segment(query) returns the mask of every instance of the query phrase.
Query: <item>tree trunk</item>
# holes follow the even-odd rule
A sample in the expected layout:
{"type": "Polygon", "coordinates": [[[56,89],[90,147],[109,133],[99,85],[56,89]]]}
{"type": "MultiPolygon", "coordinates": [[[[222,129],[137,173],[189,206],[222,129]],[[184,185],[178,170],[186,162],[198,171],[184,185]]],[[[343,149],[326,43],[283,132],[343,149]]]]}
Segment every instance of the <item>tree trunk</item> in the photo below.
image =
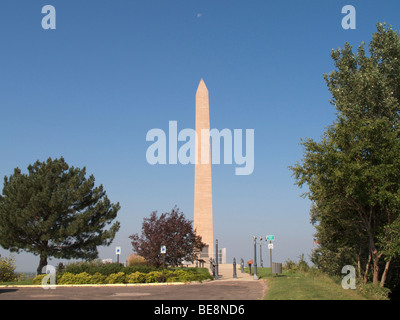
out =
{"type": "Polygon", "coordinates": [[[371,261],[371,253],[369,253],[368,257],[368,261],[366,265],[366,268],[364,276],[364,283],[366,284],[368,280],[368,276],[369,268],[371,261]]]}
{"type": "Polygon", "coordinates": [[[388,259],[390,260],[386,262],[385,268],[381,278],[380,286],[383,287],[384,287],[386,281],[387,275],[388,272],[391,259],[388,259]]]}
{"type": "MultiPolygon", "coordinates": [[[[370,255],[372,255],[373,267],[373,283],[374,285],[378,285],[379,281],[379,260],[381,256],[382,255],[378,255],[378,251],[375,246],[374,238],[374,234],[371,230],[371,221],[370,221],[373,214],[371,213],[370,218],[367,224],[366,224],[369,241],[370,255]]],[[[373,212],[372,207],[370,211],[373,212]]]]}
{"type": "Polygon", "coordinates": [[[378,285],[379,281],[379,258],[377,252],[377,250],[375,249],[372,254],[373,258],[373,283],[374,285],[378,285]]]}
{"type": "Polygon", "coordinates": [[[361,263],[361,250],[362,252],[361,248],[362,248],[360,244],[360,248],[358,256],[358,260],[357,264],[358,270],[358,275],[361,280],[362,278],[361,263]]]}
{"type": "Polygon", "coordinates": [[[41,274],[43,273],[42,269],[47,265],[47,253],[43,252],[40,255],[40,260],[39,265],[37,269],[37,274],[41,274]]]}

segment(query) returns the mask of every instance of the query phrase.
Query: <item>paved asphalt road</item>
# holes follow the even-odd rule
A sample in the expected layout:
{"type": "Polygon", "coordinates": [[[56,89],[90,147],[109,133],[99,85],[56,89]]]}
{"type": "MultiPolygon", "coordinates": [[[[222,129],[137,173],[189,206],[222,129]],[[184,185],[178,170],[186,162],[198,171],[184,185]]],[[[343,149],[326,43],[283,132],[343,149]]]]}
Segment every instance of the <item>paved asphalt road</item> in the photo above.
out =
{"type": "Polygon", "coordinates": [[[203,283],[199,283],[172,285],[151,285],[129,286],[96,286],[74,287],[58,287],[55,289],[44,289],[40,287],[0,287],[0,300],[256,300],[263,299],[265,294],[266,286],[263,280],[256,280],[252,281],[214,281],[203,283]]]}

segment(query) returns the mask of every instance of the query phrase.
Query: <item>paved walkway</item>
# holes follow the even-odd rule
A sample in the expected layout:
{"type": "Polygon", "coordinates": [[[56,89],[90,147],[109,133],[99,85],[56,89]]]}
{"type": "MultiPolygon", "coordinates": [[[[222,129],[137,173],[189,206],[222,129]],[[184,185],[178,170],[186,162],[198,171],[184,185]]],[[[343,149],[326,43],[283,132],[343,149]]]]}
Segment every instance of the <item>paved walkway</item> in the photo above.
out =
{"type": "Polygon", "coordinates": [[[14,287],[10,286],[6,287],[0,287],[0,300],[105,300],[260,300],[265,296],[266,290],[266,283],[262,280],[253,280],[253,277],[245,273],[241,273],[240,267],[237,272],[238,279],[233,279],[233,264],[219,265],[219,270],[220,280],[199,283],[181,284],[124,285],[88,286],[55,287],[57,289],[48,289],[46,290],[41,287],[14,287]]]}
{"type": "Polygon", "coordinates": [[[18,287],[0,288],[0,300],[259,300],[263,298],[264,294],[264,289],[263,284],[258,281],[212,281],[203,283],[172,285],[112,286],[94,286],[56,287],[56,289],[49,289],[45,290],[40,287],[18,287]]]}
{"type": "Polygon", "coordinates": [[[240,266],[241,265],[236,265],[237,269],[236,272],[237,278],[233,278],[233,264],[221,264],[218,266],[219,280],[226,281],[226,280],[233,281],[254,281],[252,276],[247,273],[241,273],[240,266]]]}

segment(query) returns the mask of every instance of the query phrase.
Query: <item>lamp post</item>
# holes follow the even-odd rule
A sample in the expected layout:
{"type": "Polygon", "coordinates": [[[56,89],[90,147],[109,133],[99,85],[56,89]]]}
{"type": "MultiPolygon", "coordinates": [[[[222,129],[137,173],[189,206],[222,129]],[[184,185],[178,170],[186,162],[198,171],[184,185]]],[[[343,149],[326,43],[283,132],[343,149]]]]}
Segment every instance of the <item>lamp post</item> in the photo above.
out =
{"type": "Polygon", "coordinates": [[[263,240],[262,236],[259,237],[260,243],[260,267],[263,268],[262,252],[262,240],[263,240]]]}
{"type": "Polygon", "coordinates": [[[219,279],[218,274],[218,263],[219,265],[218,260],[218,240],[216,240],[216,257],[215,261],[216,259],[215,268],[215,280],[218,280],[219,279]]]}
{"type": "Polygon", "coordinates": [[[256,236],[252,237],[254,238],[254,271],[253,280],[258,280],[257,271],[257,265],[256,248],[256,242],[257,238],[256,236]]]}

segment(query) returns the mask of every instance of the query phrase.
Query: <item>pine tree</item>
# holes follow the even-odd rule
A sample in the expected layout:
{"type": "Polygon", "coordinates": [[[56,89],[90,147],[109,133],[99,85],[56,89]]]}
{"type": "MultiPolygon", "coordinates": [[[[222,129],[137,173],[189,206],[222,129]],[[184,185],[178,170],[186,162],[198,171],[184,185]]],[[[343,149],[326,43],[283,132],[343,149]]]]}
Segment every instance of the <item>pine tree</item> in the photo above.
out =
{"type": "Polygon", "coordinates": [[[47,264],[47,257],[69,259],[74,258],[93,259],[98,256],[97,246],[104,245],[110,245],[120,227],[119,221],[115,222],[108,230],[105,229],[116,217],[120,207],[119,203],[113,205],[107,197],[102,185],[94,187],[95,179],[93,175],[86,179],[86,168],[81,169],[69,166],[62,157],[54,160],[50,158],[45,162],[38,162],[28,166],[28,174],[23,174],[19,168],[14,168],[14,173],[4,179],[4,185],[0,199],[0,245],[13,252],[27,251],[40,256],[40,261],[37,272],[42,274],[42,268],[47,264]]]}

